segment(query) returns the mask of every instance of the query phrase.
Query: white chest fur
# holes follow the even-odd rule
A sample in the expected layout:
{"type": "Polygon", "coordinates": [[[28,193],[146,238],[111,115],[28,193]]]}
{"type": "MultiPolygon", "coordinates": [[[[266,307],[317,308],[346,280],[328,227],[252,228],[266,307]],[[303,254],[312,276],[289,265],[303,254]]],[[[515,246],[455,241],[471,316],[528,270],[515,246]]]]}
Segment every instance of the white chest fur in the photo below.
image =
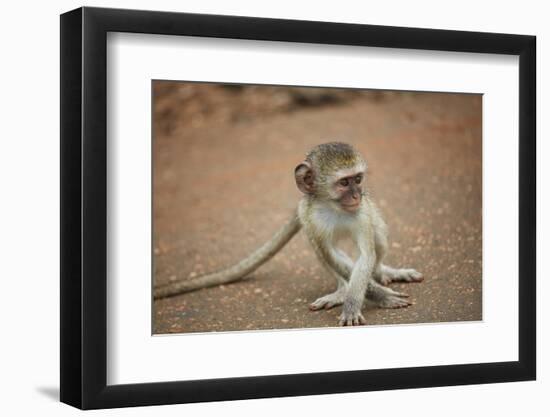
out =
{"type": "Polygon", "coordinates": [[[312,219],[312,226],[316,228],[319,233],[327,237],[330,241],[335,242],[350,238],[355,240],[358,229],[358,219],[356,214],[352,214],[332,209],[329,207],[324,206],[324,207],[313,208],[312,219]]]}

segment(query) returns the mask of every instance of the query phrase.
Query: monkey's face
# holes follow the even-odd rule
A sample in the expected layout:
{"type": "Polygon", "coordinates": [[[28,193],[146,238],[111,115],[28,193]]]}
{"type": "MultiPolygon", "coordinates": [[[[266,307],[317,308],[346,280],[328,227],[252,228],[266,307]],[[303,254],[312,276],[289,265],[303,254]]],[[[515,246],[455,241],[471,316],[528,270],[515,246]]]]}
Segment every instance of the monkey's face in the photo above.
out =
{"type": "Polygon", "coordinates": [[[359,168],[354,170],[345,170],[348,172],[339,172],[334,177],[332,182],[331,199],[343,210],[350,213],[355,213],[359,208],[361,204],[363,193],[363,183],[365,172],[359,168]]]}
{"type": "Polygon", "coordinates": [[[318,145],[312,149],[303,162],[296,167],[295,172],[296,183],[300,191],[318,201],[325,203],[336,210],[350,213],[354,213],[360,209],[363,195],[363,188],[364,178],[367,166],[363,157],[348,144],[335,142],[318,145]]]}

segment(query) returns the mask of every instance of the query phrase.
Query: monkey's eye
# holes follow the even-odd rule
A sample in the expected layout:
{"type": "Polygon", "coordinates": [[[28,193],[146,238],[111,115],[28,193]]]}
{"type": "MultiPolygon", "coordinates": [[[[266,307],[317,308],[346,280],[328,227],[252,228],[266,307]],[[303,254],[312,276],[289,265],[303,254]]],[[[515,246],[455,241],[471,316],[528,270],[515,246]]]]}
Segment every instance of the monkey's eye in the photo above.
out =
{"type": "Polygon", "coordinates": [[[344,187],[347,187],[349,184],[349,179],[345,178],[339,181],[339,184],[344,187]]]}
{"type": "Polygon", "coordinates": [[[355,178],[355,182],[356,184],[360,184],[362,180],[362,175],[357,175],[355,178]]]}

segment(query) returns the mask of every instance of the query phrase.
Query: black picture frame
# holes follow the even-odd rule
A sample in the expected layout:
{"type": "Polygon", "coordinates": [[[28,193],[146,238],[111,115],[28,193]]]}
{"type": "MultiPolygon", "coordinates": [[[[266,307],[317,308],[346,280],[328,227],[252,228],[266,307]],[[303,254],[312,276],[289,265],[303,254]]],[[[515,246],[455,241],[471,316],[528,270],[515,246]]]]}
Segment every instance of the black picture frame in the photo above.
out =
{"type": "Polygon", "coordinates": [[[79,408],[88,409],[336,393],[534,380],[536,376],[536,121],[536,40],[533,36],[272,19],[258,18],[96,8],[85,7],[61,14],[61,313],[61,401],[79,408]],[[519,59],[519,294],[519,361],[505,362],[265,376],[118,385],[107,386],[107,311],[107,182],[106,41],[108,32],[120,32],[328,44],[517,55],[519,59]]]}

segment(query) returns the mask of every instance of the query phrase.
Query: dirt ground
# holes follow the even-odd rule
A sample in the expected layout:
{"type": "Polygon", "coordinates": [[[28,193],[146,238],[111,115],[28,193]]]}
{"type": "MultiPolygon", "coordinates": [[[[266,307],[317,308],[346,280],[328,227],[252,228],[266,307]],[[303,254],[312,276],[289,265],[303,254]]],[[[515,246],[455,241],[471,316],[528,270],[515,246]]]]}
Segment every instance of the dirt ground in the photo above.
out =
{"type": "MultiPolygon", "coordinates": [[[[157,82],[154,86],[154,199],[154,284],[163,284],[174,280],[187,279],[228,266],[244,257],[271,237],[292,212],[300,197],[294,181],[293,170],[310,148],[318,143],[335,140],[349,142],[362,152],[369,164],[367,187],[383,213],[390,230],[390,248],[386,262],[393,266],[415,268],[424,274],[424,282],[416,284],[392,284],[393,288],[410,294],[414,306],[396,310],[365,308],[364,315],[368,324],[419,323],[482,320],[482,96],[455,94],[333,91],[224,87],[213,85],[157,82]]],[[[303,235],[299,234],[277,255],[242,282],[198,291],[154,302],[153,333],[172,333],[267,329],[336,327],[341,308],[312,312],[308,308],[309,303],[335,289],[335,282],[320,266],[303,235]]]]}

